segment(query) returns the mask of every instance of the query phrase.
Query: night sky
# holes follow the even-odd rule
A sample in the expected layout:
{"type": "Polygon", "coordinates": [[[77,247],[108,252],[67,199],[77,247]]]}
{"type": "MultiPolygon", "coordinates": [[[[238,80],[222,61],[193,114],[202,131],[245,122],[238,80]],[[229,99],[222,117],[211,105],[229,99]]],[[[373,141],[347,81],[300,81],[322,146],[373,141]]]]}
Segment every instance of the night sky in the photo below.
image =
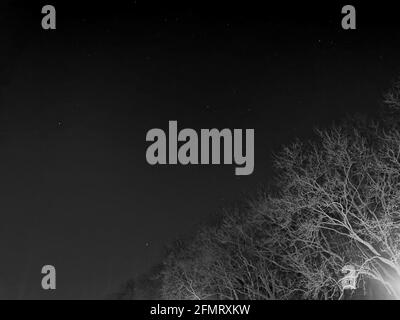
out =
{"type": "Polygon", "coordinates": [[[391,5],[354,4],[357,10],[357,30],[342,30],[341,25],[343,2],[292,4],[261,6],[247,1],[236,4],[226,1],[179,2],[165,1],[161,4],[152,0],[111,1],[103,5],[87,1],[21,1],[3,1],[0,5],[0,263],[0,299],[100,299],[118,289],[121,283],[146,270],[159,261],[164,246],[183,235],[190,233],[222,209],[244,199],[271,179],[271,154],[295,138],[309,139],[315,126],[323,127],[349,114],[359,113],[372,114],[378,112],[382,95],[400,73],[400,21],[391,5]],[[255,172],[249,176],[234,176],[234,166],[150,166],[146,161],[146,132],[153,128],[168,129],[168,120],[177,120],[180,128],[255,128],[255,172]],[[57,269],[57,291],[48,292],[41,290],[41,266],[52,263],[57,269]],[[57,12],[57,30],[41,29],[41,7],[46,4],[55,5],[57,12]]]}

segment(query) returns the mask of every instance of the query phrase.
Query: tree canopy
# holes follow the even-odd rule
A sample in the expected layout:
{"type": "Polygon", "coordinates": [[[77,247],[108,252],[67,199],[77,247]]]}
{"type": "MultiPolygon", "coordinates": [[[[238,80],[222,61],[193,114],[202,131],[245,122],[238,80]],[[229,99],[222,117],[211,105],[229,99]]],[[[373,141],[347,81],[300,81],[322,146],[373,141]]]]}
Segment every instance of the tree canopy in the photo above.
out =
{"type": "Polygon", "coordinates": [[[383,297],[400,298],[400,120],[400,85],[396,85],[385,97],[385,110],[377,121],[359,117],[350,118],[327,129],[316,130],[313,141],[297,141],[281,150],[274,158],[275,179],[266,191],[261,192],[241,208],[226,210],[219,223],[204,227],[189,241],[178,241],[170,248],[161,272],[161,296],[167,299],[343,299],[345,295],[344,279],[354,278],[356,291],[361,296],[374,294],[383,297]]]}

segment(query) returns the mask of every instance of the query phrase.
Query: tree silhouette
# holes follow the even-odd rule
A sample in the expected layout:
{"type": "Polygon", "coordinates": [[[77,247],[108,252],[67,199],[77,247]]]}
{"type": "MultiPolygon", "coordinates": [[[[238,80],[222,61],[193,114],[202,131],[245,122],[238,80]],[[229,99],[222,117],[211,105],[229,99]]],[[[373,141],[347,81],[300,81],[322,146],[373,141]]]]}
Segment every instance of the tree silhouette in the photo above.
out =
{"type": "Polygon", "coordinates": [[[154,300],[162,298],[160,292],[161,286],[160,279],[162,264],[157,264],[147,272],[127,281],[121,287],[117,293],[113,294],[108,298],[118,300],[154,300]]]}

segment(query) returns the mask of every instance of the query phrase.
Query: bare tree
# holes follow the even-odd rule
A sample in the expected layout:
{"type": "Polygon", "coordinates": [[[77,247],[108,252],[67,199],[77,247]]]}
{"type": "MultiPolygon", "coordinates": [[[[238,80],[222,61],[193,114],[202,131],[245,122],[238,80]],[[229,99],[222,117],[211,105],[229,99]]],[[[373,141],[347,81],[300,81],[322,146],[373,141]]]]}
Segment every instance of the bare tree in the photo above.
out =
{"type": "Polygon", "coordinates": [[[282,278],[286,283],[291,277],[286,271],[276,267],[265,257],[266,246],[273,246],[267,226],[261,222],[255,211],[249,207],[241,212],[237,211],[226,212],[220,226],[203,228],[189,245],[178,244],[172,250],[165,263],[163,278],[163,297],[169,299],[226,299],[230,300],[247,299],[278,299],[288,298],[282,278]]]}
{"type": "Polygon", "coordinates": [[[163,291],[165,297],[183,299],[341,299],[343,295],[344,280],[355,281],[354,286],[359,288],[369,286],[369,292],[373,283],[383,287],[392,298],[400,298],[400,122],[396,120],[400,107],[400,85],[395,85],[392,91],[385,96],[385,101],[390,111],[379,123],[361,119],[351,119],[328,130],[317,130],[315,139],[311,142],[303,143],[298,141],[282,150],[275,158],[276,180],[272,191],[266,192],[257,197],[245,208],[227,212],[218,226],[204,228],[191,243],[176,250],[168,257],[163,277],[163,291]]]}
{"type": "Polygon", "coordinates": [[[327,131],[318,131],[319,142],[305,146],[299,142],[284,150],[276,159],[276,165],[279,170],[280,194],[278,198],[271,200],[277,210],[287,217],[287,231],[296,251],[294,257],[299,253],[300,261],[306,256],[318,258],[312,264],[319,269],[311,273],[308,264],[302,265],[297,258],[290,264],[298,267],[298,272],[308,280],[316,295],[324,283],[330,283],[329,287],[334,289],[333,283],[338,280],[337,271],[345,264],[355,265],[358,276],[374,279],[383,285],[393,297],[400,297],[400,268],[399,264],[400,250],[399,236],[400,226],[400,133],[397,128],[382,128],[373,123],[370,128],[369,135],[364,135],[356,128],[350,129],[337,127],[327,131]],[[324,267],[328,269],[318,279],[311,280],[324,267]]]}

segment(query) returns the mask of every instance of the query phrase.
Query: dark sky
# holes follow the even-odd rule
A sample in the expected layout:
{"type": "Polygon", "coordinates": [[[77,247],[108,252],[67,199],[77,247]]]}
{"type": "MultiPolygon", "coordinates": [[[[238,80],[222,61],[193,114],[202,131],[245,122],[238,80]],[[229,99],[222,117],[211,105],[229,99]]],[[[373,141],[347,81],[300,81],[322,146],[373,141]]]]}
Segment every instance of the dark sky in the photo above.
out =
{"type": "Polygon", "coordinates": [[[341,29],[341,2],[270,5],[264,7],[248,1],[237,4],[226,1],[179,2],[165,1],[161,4],[152,0],[116,1],[91,6],[80,1],[22,1],[2,1],[0,8],[0,251],[0,298],[19,298],[98,299],[117,289],[123,281],[147,269],[158,260],[164,245],[183,234],[187,234],[222,208],[231,205],[267,182],[271,178],[270,153],[296,137],[306,139],[311,136],[313,126],[324,126],[348,113],[374,113],[379,106],[382,94],[400,74],[400,29],[393,8],[389,5],[357,5],[357,30],[345,31],[341,29]],[[252,176],[236,177],[233,166],[149,166],[145,160],[147,130],[158,127],[167,129],[169,120],[178,120],[179,128],[255,128],[255,170],[252,176]],[[48,293],[41,289],[41,266],[52,263],[57,269],[57,291],[48,293]],[[53,4],[57,11],[57,31],[41,30],[41,9],[44,4],[53,4]]]}

